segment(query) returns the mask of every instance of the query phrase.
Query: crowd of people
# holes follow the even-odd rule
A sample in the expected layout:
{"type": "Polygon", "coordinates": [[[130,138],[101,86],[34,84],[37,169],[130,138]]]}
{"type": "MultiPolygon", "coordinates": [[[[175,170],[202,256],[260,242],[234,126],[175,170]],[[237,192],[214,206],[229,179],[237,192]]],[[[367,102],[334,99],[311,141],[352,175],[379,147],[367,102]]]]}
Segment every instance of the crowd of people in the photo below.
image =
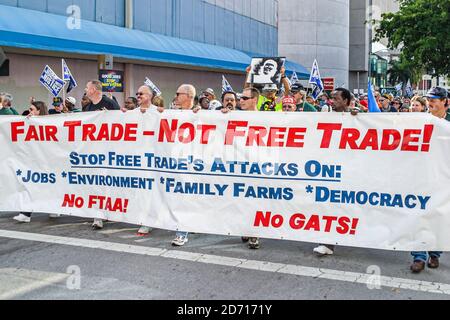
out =
{"type": "MultiPolygon", "coordinates": [[[[179,87],[173,99],[167,109],[191,110],[196,113],[202,110],[219,110],[223,113],[239,111],[272,112],[350,112],[354,115],[364,112],[368,112],[368,95],[362,95],[357,97],[345,88],[337,88],[330,96],[326,93],[321,94],[317,100],[308,95],[308,90],[299,82],[291,85],[282,69],[282,84],[285,90],[280,90],[277,85],[269,84],[260,86],[244,83],[243,92],[225,91],[219,98],[213,89],[209,88],[204,90],[198,95],[195,87],[190,84],[184,84],[179,87]]],[[[52,103],[53,108],[49,110],[45,102],[30,99],[30,106],[22,116],[38,116],[80,112],[90,112],[108,110],[121,110],[125,112],[145,112],[152,109],[164,112],[165,108],[165,100],[150,87],[146,85],[141,86],[135,96],[127,98],[124,105],[120,106],[113,96],[103,95],[101,82],[94,80],[87,83],[84,94],[79,105],[74,97],[67,97],[64,102],[62,98],[55,98],[52,103]]],[[[450,121],[449,100],[448,92],[444,88],[434,87],[424,97],[416,96],[412,98],[402,97],[395,97],[390,94],[381,94],[375,91],[375,98],[381,112],[428,112],[437,117],[450,121]]],[[[431,268],[438,268],[441,252],[413,252],[413,263],[410,268],[415,274],[424,270],[426,264],[431,268]]],[[[17,111],[12,107],[13,97],[9,94],[3,92],[0,96],[0,115],[18,115],[17,111]]],[[[313,250],[319,256],[334,255],[335,247],[327,244],[321,244],[313,250]]],[[[188,241],[188,232],[177,232],[172,244],[176,246],[184,246],[188,241]]],[[[258,238],[242,237],[242,241],[248,243],[249,249],[259,249],[261,245],[258,238]]],[[[13,219],[23,223],[31,223],[31,213],[21,213],[13,219]]],[[[142,237],[152,232],[151,226],[141,226],[138,232],[142,237]]],[[[103,220],[95,219],[92,227],[97,230],[103,228],[103,220]]]]}

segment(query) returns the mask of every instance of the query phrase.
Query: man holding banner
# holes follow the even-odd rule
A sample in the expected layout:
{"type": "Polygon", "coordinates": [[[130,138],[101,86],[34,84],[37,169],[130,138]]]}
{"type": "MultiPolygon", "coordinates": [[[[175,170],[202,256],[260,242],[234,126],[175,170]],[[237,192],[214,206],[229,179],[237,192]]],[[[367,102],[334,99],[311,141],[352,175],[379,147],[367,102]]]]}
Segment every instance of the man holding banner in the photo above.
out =
{"type": "MultiPolygon", "coordinates": [[[[433,88],[427,93],[426,98],[427,98],[431,114],[441,119],[446,119],[444,120],[450,121],[450,112],[449,105],[448,92],[446,89],[438,87],[433,88]]],[[[440,264],[439,260],[443,252],[434,251],[432,252],[412,252],[411,254],[413,257],[413,263],[411,266],[411,271],[414,273],[418,273],[422,272],[425,268],[425,263],[430,269],[435,269],[439,268],[440,264]]]]}

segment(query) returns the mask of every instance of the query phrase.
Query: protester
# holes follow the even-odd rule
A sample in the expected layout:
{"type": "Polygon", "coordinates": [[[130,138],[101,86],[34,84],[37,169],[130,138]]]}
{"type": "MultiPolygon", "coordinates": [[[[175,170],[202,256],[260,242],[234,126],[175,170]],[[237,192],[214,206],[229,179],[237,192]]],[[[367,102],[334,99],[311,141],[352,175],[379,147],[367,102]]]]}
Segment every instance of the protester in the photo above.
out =
{"type": "Polygon", "coordinates": [[[284,97],[282,102],[283,106],[283,111],[286,112],[295,112],[297,108],[295,99],[292,97],[284,97]]]}
{"type": "MultiPolygon", "coordinates": [[[[49,114],[47,106],[44,102],[40,101],[33,101],[28,109],[29,113],[27,117],[40,116],[44,116],[49,114]]],[[[32,214],[31,212],[23,212],[18,215],[12,218],[16,221],[22,223],[30,223],[32,214]]],[[[55,218],[59,217],[59,215],[51,214],[50,216],[51,218],[55,218]]]]}
{"type": "MultiPolygon", "coordinates": [[[[277,84],[267,84],[262,87],[262,94],[260,94],[257,106],[258,111],[269,111],[282,112],[282,99],[276,96],[279,91],[277,84]]],[[[285,67],[281,67],[281,86],[284,86],[285,90],[284,96],[288,96],[291,90],[291,86],[289,81],[286,76],[286,71],[285,67]]],[[[251,65],[246,69],[247,73],[246,80],[252,69],[251,65]]],[[[247,88],[253,85],[249,83],[245,83],[243,88],[247,88]]]]}
{"type": "Polygon", "coordinates": [[[317,109],[312,105],[306,101],[307,92],[303,85],[299,82],[298,82],[294,84],[293,84],[291,89],[290,92],[291,95],[295,100],[297,108],[296,112],[317,112],[317,109]]]}
{"type": "MultiPolygon", "coordinates": [[[[333,94],[333,104],[335,112],[350,112],[354,115],[357,115],[359,113],[355,110],[351,110],[352,95],[350,91],[344,88],[337,88],[333,94]]],[[[314,248],[313,252],[320,256],[333,255],[335,250],[335,246],[333,245],[322,244],[315,248],[314,248]]]]}
{"type": "MultiPolygon", "coordinates": [[[[430,112],[433,116],[450,121],[450,114],[448,92],[446,89],[439,87],[434,87],[427,93],[426,98],[427,98],[430,112]]],[[[425,265],[432,269],[437,269],[440,265],[440,258],[443,252],[412,252],[411,254],[413,257],[413,263],[411,266],[411,271],[414,273],[420,273],[425,269],[425,265]]]]}
{"type": "Polygon", "coordinates": [[[396,108],[395,110],[391,105],[391,99],[389,95],[385,94],[378,99],[379,103],[380,101],[381,106],[380,110],[383,112],[396,112],[396,108]]]}
{"type": "Polygon", "coordinates": [[[87,112],[107,110],[120,110],[119,104],[113,100],[102,94],[102,84],[99,80],[94,80],[87,83],[85,90],[86,96],[91,100],[90,104],[85,107],[87,112]]]}
{"type": "MultiPolygon", "coordinates": [[[[145,113],[150,110],[158,110],[159,112],[163,112],[163,107],[159,107],[154,105],[151,101],[155,101],[155,93],[153,89],[146,85],[141,86],[136,94],[137,107],[133,110],[138,112],[145,113]]],[[[145,236],[149,234],[153,229],[148,226],[141,226],[137,233],[138,236],[145,236]]],[[[122,111],[128,111],[128,107],[127,109],[122,111]]]]}
{"type": "Polygon", "coordinates": [[[277,97],[278,88],[276,84],[265,84],[262,90],[262,94],[260,95],[257,107],[259,111],[272,111],[278,112],[282,111],[282,99],[277,97]]]}
{"type": "MultiPolygon", "coordinates": [[[[245,87],[241,96],[240,103],[240,107],[242,111],[258,111],[258,102],[260,99],[260,92],[256,88],[250,87],[245,87]]],[[[242,237],[242,241],[245,243],[248,242],[249,248],[255,250],[260,249],[260,239],[253,237],[242,237]]],[[[224,108],[223,112],[228,112],[231,110],[224,108]]]]}
{"type": "Polygon", "coordinates": [[[199,106],[204,110],[209,110],[209,107],[210,101],[206,95],[201,95],[199,98],[199,106]]]}
{"type": "MultiPolygon", "coordinates": [[[[194,86],[190,84],[182,84],[178,89],[174,98],[174,108],[181,110],[191,110],[195,112],[195,113],[202,109],[194,104],[194,99],[196,95],[196,90],[194,86]]],[[[173,246],[181,247],[188,243],[188,232],[177,231],[175,239],[171,242],[173,246]]]]}
{"type": "Polygon", "coordinates": [[[236,110],[237,106],[237,101],[238,101],[236,93],[232,91],[227,91],[222,94],[222,107],[231,110],[231,111],[236,110]]]}
{"type": "Polygon", "coordinates": [[[14,100],[12,95],[8,93],[3,93],[1,94],[0,94],[2,97],[2,110],[4,109],[3,113],[0,114],[7,115],[11,113],[13,114],[11,115],[19,115],[19,113],[13,108],[12,104],[13,100],[14,100]]]}
{"type": "Polygon", "coordinates": [[[204,96],[210,101],[217,100],[216,95],[213,89],[209,88],[207,89],[205,89],[201,94],[199,98],[199,104],[200,102],[200,97],[203,96],[204,96]]]}
{"type": "Polygon", "coordinates": [[[427,112],[427,100],[419,96],[417,96],[412,99],[412,112],[427,112]]]}
{"type": "MultiPolygon", "coordinates": [[[[102,94],[102,83],[97,80],[93,80],[86,83],[85,93],[86,97],[90,100],[90,103],[86,105],[83,109],[84,112],[89,112],[109,110],[120,110],[119,105],[113,100],[102,94]]],[[[103,229],[103,219],[95,219],[92,225],[92,229],[96,230],[103,229]]]]}
{"type": "Polygon", "coordinates": [[[54,97],[53,100],[52,104],[53,108],[49,110],[49,114],[52,115],[58,115],[63,113],[64,106],[64,102],[62,98],[60,97],[54,97]]]}
{"type": "Polygon", "coordinates": [[[64,107],[65,113],[77,113],[82,111],[76,107],[77,102],[75,98],[73,97],[67,97],[65,101],[64,107]]]}
{"type": "Polygon", "coordinates": [[[158,95],[153,98],[153,105],[154,105],[159,108],[163,108],[164,110],[165,106],[165,103],[163,97],[160,95],[158,95]]]}
{"type": "Polygon", "coordinates": [[[390,112],[400,112],[400,110],[403,104],[401,98],[397,98],[399,97],[395,98],[393,102],[392,103],[392,107],[393,107],[390,112]]]}
{"type": "Polygon", "coordinates": [[[85,92],[84,94],[81,101],[82,111],[85,112],[87,111],[87,107],[91,104],[91,101],[87,96],[85,92]]]}
{"type": "Polygon", "coordinates": [[[13,111],[9,108],[7,108],[3,107],[3,102],[4,96],[2,95],[0,95],[0,115],[14,115],[13,111]]]}
{"type": "Polygon", "coordinates": [[[129,111],[136,109],[138,105],[138,102],[136,98],[134,97],[128,97],[125,101],[125,108],[128,112],[129,111]]]}

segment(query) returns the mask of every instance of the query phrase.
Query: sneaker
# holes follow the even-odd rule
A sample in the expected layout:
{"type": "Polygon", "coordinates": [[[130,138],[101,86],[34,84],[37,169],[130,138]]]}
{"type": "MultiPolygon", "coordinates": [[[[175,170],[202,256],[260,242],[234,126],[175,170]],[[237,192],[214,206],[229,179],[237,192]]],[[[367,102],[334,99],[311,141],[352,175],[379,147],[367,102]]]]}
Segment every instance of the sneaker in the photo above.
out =
{"type": "Polygon", "coordinates": [[[328,247],[324,245],[321,245],[315,248],[314,248],[313,252],[317,254],[319,256],[333,255],[334,253],[335,252],[328,247]]]}
{"type": "Polygon", "coordinates": [[[31,218],[26,216],[22,214],[18,214],[20,215],[14,217],[13,219],[19,222],[24,223],[29,223],[31,222],[31,218]]]}
{"type": "Polygon", "coordinates": [[[92,229],[94,230],[98,230],[103,229],[103,221],[100,219],[94,219],[94,221],[92,225],[92,229]]]}
{"type": "Polygon", "coordinates": [[[260,249],[260,242],[258,238],[250,238],[249,241],[249,248],[254,250],[259,249],[260,249]]]}
{"type": "Polygon", "coordinates": [[[429,259],[427,264],[429,268],[434,269],[440,268],[439,267],[440,265],[439,258],[435,257],[432,257],[432,255],[429,259]]]}
{"type": "Polygon", "coordinates": [[[149,234],[149,233],[153,230],[149,227],[142,226],[138,231],[138,233],[137,231],[138,236],[145,236],[149,234]]]}
{"type": "Polygon", "coordinates": [[[251,238],[246,237],[242,237],[241,239],[243,243],[248,243],[250,239],[251,238]]]}
{"type": "Polygon", "coordinates": [[[422,272],[425,268],[425,262],[421,261],[415,261],[411,266],[410,268],[412,272],[417,274],[422,272]]]}
{"type": "Polygon", "coordinates": [[[188,242],[188,238],[183,236],[177,236],[172,242],[172,246],[176,246],[179,247],[183,246],[188,242]]]}
{"type": "Polygon", "coordinates": [[[59,214],[49,214],[49,218],[54,219],[59,218],[62,216],[59,214]]]}

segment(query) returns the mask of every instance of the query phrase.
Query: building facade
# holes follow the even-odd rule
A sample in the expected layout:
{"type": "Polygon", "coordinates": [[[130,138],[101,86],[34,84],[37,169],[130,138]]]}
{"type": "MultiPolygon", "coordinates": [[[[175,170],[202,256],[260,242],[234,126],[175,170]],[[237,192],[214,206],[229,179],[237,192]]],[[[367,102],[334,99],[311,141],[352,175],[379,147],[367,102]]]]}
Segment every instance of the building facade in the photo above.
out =
{"type": "Polygon", "coordinates": [[[348,85],[349,71],[349,57],[350,49],[349,45],[350,11],[350,0],[318,0],[314,1],[306,0],[279,0],[279,54],[290,59],[307,67],[311,68],[315,59],[318,61],[322,77],[334,77],[336,85],[348,85]]]}
{"type": "Polygon", "coordinates": [[[347,87],[352,91],[361,90],[367,91],[368,86],[369,68],[371,68],[372,78],[378,85],[386,85],[386,61],[381,54],[373,51],[371,46],[372,32],[368,23],[370,14],[375,20],[381,19],[381,14],[385,12],[396,12],[399,8],[398,1],[386,0],[280,0],[279,5],[279,50],[281,55],[285,55],[297,63],[310,67],[316,58],[318,61],[322,77],[330,77],[335,78],[335,85],[347,87]],[[375,53],[369,60],[370,52],[375,53]]]}
{"type": "MultiPolygon", "coordinates": [[[[230,83],[237,91],[243,87],[245,67],[249,65],[252,56],[278,56],[278,0],[58,0],[0,0],[0,44],[9,59],[9,76],[0,76],[0,90],[12,93],[15,97],[15,104],[18,109],[27,109],[30,95],[40,100],[49,101],[51,97],[38,81],[41,72],[47,64],[58,73],[61,68],[61,58],[65,58],[80,86],[71,94],[78,100],[82,98],[85,82],[98,78],[99,66],[106,56],[113,56],[113,69],[125,72],[125,93],[114,94],[121,104],[128,95],[132,97],[147,76],[163,91],[163,95],[169,104],[179,83],[192,83],[200,90],[211,86],[220,93],[222,74],[226,75],[230,83]]],[[[290,63],[288,69],[297,69],[302,67],[290,63]]]]}

